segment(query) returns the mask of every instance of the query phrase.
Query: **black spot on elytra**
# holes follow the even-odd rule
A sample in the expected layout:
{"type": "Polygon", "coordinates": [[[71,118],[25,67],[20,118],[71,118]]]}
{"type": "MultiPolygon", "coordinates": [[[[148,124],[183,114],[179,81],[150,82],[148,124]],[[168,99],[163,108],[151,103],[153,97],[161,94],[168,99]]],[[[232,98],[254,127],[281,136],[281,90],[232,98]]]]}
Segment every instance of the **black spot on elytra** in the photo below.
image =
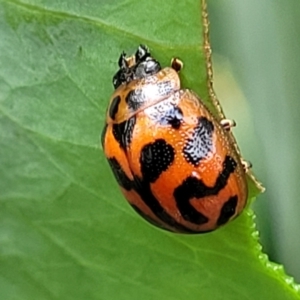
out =
{"type": "Polygon", "coordinates": [[[194,132],[192,134],[192,138],[188,139],[183,149],[183,153],[186,160],[196,166],[198,166],[201,160],[207,157],[212,150],[213,146],[212,135],[213,135],[214,127],[213,123],[203,116],[198,119],[198,125],[194,128],[194,132]]]}
{"type": "Polygon", "coordinates": [[[175,232],[188,233],[197,233],[192,230],[184,226],[179,223],[171,216],[167,213],[153,194],[149,182],[142,180],[135,176],[134,182],[135,190],[140,196],[143,201],[157,217],[159,219],[162,221],[162,224],[157,223],[157,222],[150,218],[138,209],[135,208],[137,212],[141,214],[146,220],[155,225],[164,229],[169,230],[169,229],[164,228],[163,223],[168,224],[175,232]]]}
{"type": "Polygon", "coordinates": [[[175,129],[179,129],[183,118],[183,114],[181,109],[178,107],[174,107],[174,109],[168,113],[170,114],[168,115],[167,116],[167,120],[170,125],[175,129]]]}
{"type": "Polygon", "coordinates": [[[181,109],[179,107],[172,105],[171,106],[171,107],[162,114],[161,115],[159,120],[157,121],[162,125],[171,125],[171,127],[175,129],[179,129],[183,118],[183,114],[181,109]]]}
{"type": "Polygon", "coordinates": [[[230,197],[224,204],[221,210],[220,215],[217,221],[217,225],[222,225],[228,222],[229,219],[235,214],[236,208],[238,201],[238,197],[236,196],[232,196],[234,197],[230,197]]]}
{"type": "Polygon", "coordinates": [[[131,90],[127,95],[125,99],[129,109],[133,112],[138,110],[145,102],[145,97],[144,93],[142,89],[134,89],[136,90],[131,90]]]}
{"type": "Polygon", "coordinates": [[[118,111],[119,106],[121,99],[121,97],[120,96],[116,96],[112,101],[109,108],[109,115],[112,120],[114,120],[116,115],[118,111]]]}
{"type": "Polygon", "coordinates": [[[157,222],[143,212],[135,205],[131,204],[132,207],[145,219],[152,224],[164,229],[169,230],[164,227],[163,224],[168,224],[170,228],[174,229],[173,231],[177,232],[186,233],[197,233],[192,230],[184,226],[179,223],[171,216],[167,213],[153,194],[150,186],[150,182],[144,180],[134,175],[134,180],[130,180],[121,167],[120,164],[115,157],[107,159],[110,165],[114,175],[119,185],[123,188],[128,191],[134,189],[139,195],[141,199],[157,217],[159,219],[163,222],[161,223],[157,222]]]}
{"type": "Polygon", "coordinates": [[[233,158],[227,155],[223,163],[223,170],[219,175],[213,187],[210,187],[204,184],[202,180],[192,176],[186,178],[181,185],[177,187],[174,191],[174,197],[178,208],[182,215],[184,219],[192,223],[197,224],[203,224],[208,222],[208,218],[198,211],[191,205],[190,200],[193,198],[198,198],[201,202],[205,196],[217,195],[226,185],[229,177],[231,173],[233,173],[237,165],[237,164],[233,158]]]}
{"type": "MultiPolygon", "coordinates": [[[[208,222],[208,218],[204,215],[198,211],[191,205],[190,200],[195,197],[200,198],[204,197],[205,191],[209,188],[201,181],[196,178],[191,176],[184,180],[182,184],[174,190],[174,197],[178,208],[182,215],[184,219],[192,223],[197,224],[204,224],[208,222]]],[[[198,200],[201,201],[201,199],[198,200]]]]}
{"type": "Polygon", "coordinates": [[[104,145],[105,137],[108,125],[106,122],[105,124],[102,131],[101,136],[101,144],[104,149],[104,145]]]}
{"type": "Polygon", "coordinates": [[[134,181],[130,180],[121,167],[119,163],[115,157],[111,158],[108,158],[108,161],[110,165],[114,175],[119,185],[126,190],[131,190],[133,186],[133,182],[134,181]]]}
{"type": "Polygon", "coordinates": [[[136,117],[134,116],[121,123],[117,124],[113,124],[112,132],[115,138],[118,142],[121,148],[126,151],[128,146],[130,145],[134,128],[136,121],[136,117]]]}
{"type": "Polygon", "coordinates": [[[168,101],[169,100],[164,100],[148,108],[147,109],[147,114],[151,120],[152,120],[156,123],[158,123],[163,126],[170,126],[175,129],[179,129],[183,118],[183,113],[181,109],[168,101]]]}
{"type": "MultiPolygon", "coordinates": [[[[166,224],[176,232],[187,233],[197,233],[177,222],[161,205],[154,195],[151,189],[151,183],[155,182],[162,172],[166,170],[174,160],[174,149],[162,139],[158,139],[153,143],[146,145],[142,150],[140,160],[141,165],[142,179],[134,175],[134,180],[130,180],[121,167],[117,159],[113,157],[108,160],[114,175],[119,185],[128,191],[134,189],[139,195],[142,200],[149,208],[162,222],[161,224],[152,219],[133,205],[140,215],[144,217],[149,222],[159,227],[164,228],[163,224],[166,224]]],[[[191,198],[198,198],[200,202],[202,197],[212,195],[216,195],[220,190],[224,188],[230,175],[235,169],[237,164],[232,157],[227,156],[224,161],[222,171],[219,175],[214,186],[210,187],[206,186],[201,180],[191,176],[186,179],[180,186],[175,189],[174,194],[178,209],[185,220],[195,224],[203,224],[208,222],[208,218],[196,210],[190,203],[191,198]]],[[[219,225],[226,223],[235,212],[238,198],[236,196],[230,198],[224,205],[221,210],[217,223],[219,225]]],[[[123,140],[121,144],[125,145],[128,143],[123,140]]]]}
{"type": "Polygon", "coordinates": [[[151,143],[148,144],[142,148],[140,158],[141,169],[143,180],[151,183],[155,182],[162,172],[167,170],[172,163],[175,155],[175,151],[172,146],[168,144],[164,139],[158,139],[151,143]]]}

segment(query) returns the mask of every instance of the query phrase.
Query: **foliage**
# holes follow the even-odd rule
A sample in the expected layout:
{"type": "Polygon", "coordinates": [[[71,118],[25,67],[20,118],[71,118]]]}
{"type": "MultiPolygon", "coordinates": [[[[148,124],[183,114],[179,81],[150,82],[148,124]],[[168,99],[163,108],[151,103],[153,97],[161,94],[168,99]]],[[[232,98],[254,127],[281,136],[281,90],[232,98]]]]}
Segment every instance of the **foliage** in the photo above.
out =
{"type": "MultiPolygon", "coordinates": [[[[165,66],[172,56],[179,56],[185,63],[185,69],[182,73],[183,83],[197,91],[207,101],[205,57],[202,48],[202,25],[199,1],[116,1],[26,0],[22,1],[0,0],[0,166],[0,206],[0,293],[3,299],[151,299],[287,299],[300,299],[298,288],[283,272],[279,266],[270,263],[260,251],[251,211],[247,209],[239,218],[223,228],[210,234],[190,236],[172,234],[149,226],[136,215],[122,198],[99,146],[106,106],[112,90],[111,77],[115,72],[117,58],[122,50],[134,50],[139,43],[146,43],[165,66]]],[[[253,195],[257,191],[252,187],[253,195]]]]}

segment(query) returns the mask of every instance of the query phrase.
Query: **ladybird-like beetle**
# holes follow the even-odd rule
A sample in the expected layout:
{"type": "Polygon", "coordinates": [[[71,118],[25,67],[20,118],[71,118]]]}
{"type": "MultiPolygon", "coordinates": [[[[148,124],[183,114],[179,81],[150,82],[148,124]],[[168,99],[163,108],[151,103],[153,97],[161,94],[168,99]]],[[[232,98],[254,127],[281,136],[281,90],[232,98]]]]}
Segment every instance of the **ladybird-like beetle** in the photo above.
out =
{"type": "Polygon", "coordinates": [[[248,194],[245,167],[229,136],[228,130],[235,124],[228,120],[217,120],[193,91],[181,88],[179,74],[182,64],[179,59],[174,59],[171,66],[162,68],[159,62],[151,56],[149,49],[141,44],[133,56],[129,57],[122,53],[119,60],[119,69],[113,78],[114,91],[107,110],[106,121],[102,134],[102,146],[110,166],[123,194],[133,208],[149,222],[169,231],[181,233],[199,233],[211,231],[226,223],[240,214],[246,204],[248,194]]]}

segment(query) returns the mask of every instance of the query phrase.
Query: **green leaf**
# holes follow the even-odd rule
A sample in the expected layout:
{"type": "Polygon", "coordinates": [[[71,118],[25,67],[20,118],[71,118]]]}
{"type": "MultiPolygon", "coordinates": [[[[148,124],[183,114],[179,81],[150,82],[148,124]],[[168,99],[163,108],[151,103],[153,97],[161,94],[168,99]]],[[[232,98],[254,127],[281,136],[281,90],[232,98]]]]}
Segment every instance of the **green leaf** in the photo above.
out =
{"type": "MultiPolygon", "coordinates": [[[[0,0],[0,203],[0,299],[65,299],[165,299],[300,299],[299,288],[277,265],[270,263],[262,253],[258,243],[251,210],[247,208],[242,216],[215,232],[203,235],[186,236],[169,233],[150,226],[133,212],[121,195],[99,145],[106,107],[113,89],[111,81],[119,54],[124,49],[130,53],[141,43],[146,43],[163,65],[167,65],[172,57],[179,56],[186,65],[182,73],[183,85],[197,91],[209,106],[206,69],[206,58],[203,48],[201,6],[199,1],[146,1],[138,0],[110,1],[32,0],[16,1],[0,0]]],[[[257,195],[258,190],[249,178],[251,197],[257,195]]]]}

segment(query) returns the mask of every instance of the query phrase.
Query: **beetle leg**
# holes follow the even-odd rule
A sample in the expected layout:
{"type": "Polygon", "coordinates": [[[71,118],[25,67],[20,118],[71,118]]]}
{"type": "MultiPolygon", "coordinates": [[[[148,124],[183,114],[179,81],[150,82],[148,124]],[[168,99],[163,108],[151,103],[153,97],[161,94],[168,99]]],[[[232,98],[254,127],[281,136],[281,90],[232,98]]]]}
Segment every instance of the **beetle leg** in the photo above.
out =
{"type": "Polygon", "coordinates": [[[179,73],[180,71],[183,67],[183,63],[180,59],[175,57],[176,58],[172,58],[171,62],[171,66],[175,71],[179,73]]]}
{"type": "Polygon", "coordinates": [[[230,131],[232,127],[235,127],[236,125],[235,121],[234,120],[226,119],[222,119],[220,122],[221,125],[225,130],[230,131]]]}
{"type": "Polygon", "coordinates": [[[249,170],[250,169],[252,168],[252,163],[248,161],[244,160],[241,161],[241,162],[245,172],[247,173],[249,170]]]}

